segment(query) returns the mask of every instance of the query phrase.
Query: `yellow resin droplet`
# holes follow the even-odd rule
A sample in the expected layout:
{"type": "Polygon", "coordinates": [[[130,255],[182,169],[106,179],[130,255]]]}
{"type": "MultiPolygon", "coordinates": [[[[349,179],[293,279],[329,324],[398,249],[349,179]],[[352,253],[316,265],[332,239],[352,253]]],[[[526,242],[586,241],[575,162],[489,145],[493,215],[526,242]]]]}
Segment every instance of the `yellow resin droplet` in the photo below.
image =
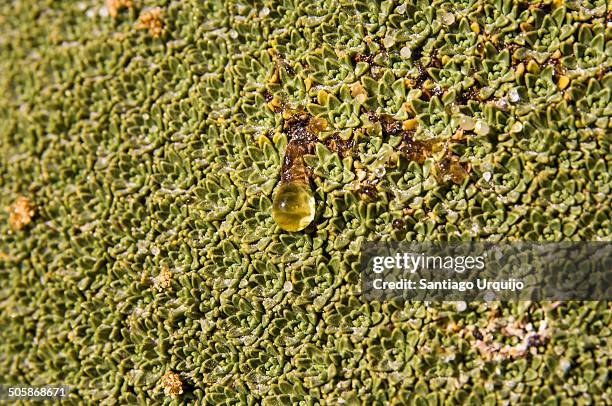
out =
{"type": "Polygon", "coordinates": [[[284,230],[292,232],[302,230],[308,226],[313,220],[315,215],[315,201],[313,193],[308,184],[303,181],[293,181],[281,185],[276,192],[273,203],[272,212],[272,216],[276,223],[284,230]]]}

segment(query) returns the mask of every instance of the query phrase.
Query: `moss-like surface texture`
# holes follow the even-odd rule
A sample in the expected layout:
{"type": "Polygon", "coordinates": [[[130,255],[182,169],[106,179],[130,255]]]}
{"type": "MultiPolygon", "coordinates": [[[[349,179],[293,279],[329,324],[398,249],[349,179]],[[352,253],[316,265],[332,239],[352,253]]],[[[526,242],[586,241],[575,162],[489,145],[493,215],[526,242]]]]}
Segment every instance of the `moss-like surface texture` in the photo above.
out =
{"type": "Polygon", "coordinates": [[[191,403],[198,399],[210,404],[421,404],[611,404],[609,377],[612,305],[605,303],[368,303],[359,296],[359,246],[365,240],[529,239],[534,240],[611,240],[612,12],[605,0],[579,1],[347,1],[22,0],[0,2],[0,264],[0,383],[65,383],[74,387],[66,403],[134,404],[191,403]],[[298,163],[316,198],[316,219],[302,232],[286,233],[271,218],[273,193],[298,163]]]}

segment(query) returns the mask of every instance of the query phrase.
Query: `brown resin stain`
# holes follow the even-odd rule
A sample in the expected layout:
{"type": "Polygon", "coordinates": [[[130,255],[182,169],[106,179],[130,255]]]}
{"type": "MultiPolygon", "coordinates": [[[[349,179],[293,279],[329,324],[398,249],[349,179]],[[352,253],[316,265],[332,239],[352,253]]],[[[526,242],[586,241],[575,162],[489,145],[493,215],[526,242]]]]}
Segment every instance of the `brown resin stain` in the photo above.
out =
{"type": "Polygon", "coordinates": [[[477,100],[479,93],[480,95],[480,91],[479,87],[474,85],[469,87],[465,89],[457,96],[455,100],[460,104],[463,105],[467,105],[468,101],[471,100],[477,100]]]}
{"type": "Polygon", "coordinates": [[[401,133],[403,129],[402,122],[395,120],[391,115],[385,114],[379,114],[373,111],[366,111],[366,116],[367,114],[369,120],[374,123],[380,123],[383,135],[397,135],[401,133]]]}
{"type": "Polygon", "coordinates": [[[406,131],[403,135],[403,140],[399,147],[400,151],[405,155],[408,160],[421,164],[432,154],[434,145],[440,141],[432,139],[426,140],[417,140],[413,138],[414,132],[413,130],[411,131],[406,131]]]}
{"type": "Polygon", "coordinates": [[[414,80],[414,87],[422,87],[422,86],[425,81],[429,76],[428,72],[426,70],[419,61],[418,63],[417,61],[416,66],[419,73],[418,75],[414,80]]]}
{"type": "Polygon", "coordinates": [[[434,145],[442,143],[438,139],[418,140],[414,139],[415,130],[411,129],[405,130],[402,121],[395,120],[392,116],[385,114],[377,114],[374,112],[366,112],[370,121],[380,123],[382,132],[384,136],[402,136],[402,141],[398,148],[409,160],[422,164],[427,157],[431,156],[434,149],[434,145]]]}
{"type": "Polygon", "coordinates": [[[422,93],[421,98],[424,101],[430,101],[432,97],[437,96],[441,96],[444,92],[442,88],[436,85],[435,87],[430,89],[430,88],[423,86],[421,88],[422,93]]]}
{"type": "Polygon", "coordinates": [[[378,194],[378,190],[376,186],[372,181],[366,180],[362,185],[360,189],[360,191],[362,198],[364,198],[372,200],[376,198],[378,194]]]}
{"type": "Polygon", "coordinates": [[[441,160],[436,163],[434,174],[438,181],[444,183],[451,181],[456,184],[462,183],[468,176],[468,172],[464,166],[460,162],[458,157],[447,153],[441,160]]]}
{"type": "MultiPolygon", "coordinates": [[[[288,142],[284,152],[281,168],[281,183],[287,183],[298,180],[305,181],[312,175],[313,169],[304,163],[303,156],[315,154],[315,145],[320,142],[343,158],[349,155],[355,144],[354,139],[344,140],[335,133],[323,140],[319,140],[318,136],[321,131],[325,131],[328,127],[328,122],[324,118],[314,117],[301,106],[296,108],[288,107],[279,99],[266,92],[264,96],[270,108],[277,113],[281,113],[284,120],[282,131],[287,137],[288,142]]],[[[399,136],[402,140],[398,149],[408,160],[421,164],[435,153],[446,149],[444,155],[435,165],[433,173],[437,181],[441,183],[453,182],[458,184],[468,177],[468,168],[459,162],[459,157],[452,154],[448,149],[448,141],[436,138],[421,140],[415,138],[415,132],[416,122],[406,128],[404,121],[396,120],[389,114],[379,114],[375,112],[364,110],[370,121],[380,124],[383,136],[399,136]]],[[[361,185],[360,192],[362,197],[372,199],[376,197],[378,192],[375,182],[366,181],[361,185]]]]}
{"type": "Polygon", "coordinates": [[[306,180],[311,171],[310,168],[306,168],[303,159],[303,155],[308,154],[309,147],[296,141],[290,141],[287,145],[285,149],[281,170],[281,183],[288,183],[297,180],[306,180]]]}
{"type": "Polygon", "coordinates": [[[350,155],[350,153],[355,143],[354,139],[345,140],[341,138],[337,135],[333,135],[322,142],[332,151],[339,154],[340,157],[343,158],[350,155]]]}
{"type": "Polygon", "coordinates": [[[287,183],[296,180],[305,180],[312,174],[312,169],[303,163],[303,156],[307,154],[314,154],[316,143],[319,142],[318,134],[328,128],[328,124],[325,119],[313,116],[301,107],[296,108],[286,108],[281,112],[284,119],[283,132],[287,135],[288,143],[285,149],[281,171],[281,183],[287,183]]]}
{"type": "Polygon", "coordinates": [[[447,141],[439,138],[433,138],[421,140],[415,138],[416,129],[404,129],[403,122],[396,120],[391,116],[386,114],[377,114],[374,112],[367,112],[370,121],[380,123],[383,135],[401,136],[402,140],[398,148],[408,160],[413,161],[421,165],[424,161],[435,153],[439,151],[445,150],[444,156],[437,162],[434,171],[434,175],[439,183],[446,183],[450,181],[458,184],[468,177],[468,170],[464,164],[460,163],[458,156],[452,154],[448,149],[447,141]]]}

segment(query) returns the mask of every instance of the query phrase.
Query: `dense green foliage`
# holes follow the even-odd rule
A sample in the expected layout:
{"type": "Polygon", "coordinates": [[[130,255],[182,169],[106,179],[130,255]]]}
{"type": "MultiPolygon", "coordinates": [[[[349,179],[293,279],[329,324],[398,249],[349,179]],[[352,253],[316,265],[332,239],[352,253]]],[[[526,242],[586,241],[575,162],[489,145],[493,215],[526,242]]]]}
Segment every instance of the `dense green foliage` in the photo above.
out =
{"type": "Polygon", "coordinates": [[[612,125],[612,13],[605,0],[516,2],[507,0],[415,1],[310,1],[134,0],[130,2],[91,0],[13,0],[0,3],[0,207],[10,208],[0,214],[0,383],[67,384],[74,388],[67,403],[191,403],[200,398],[211,404],[373,404],[542,403],[604,404],[612,402],[609,375],[612,307],[607,303],[368,303],[359,297],[359,246],[363,240],[531,239],[536,240],[609,240],[611,235],[610,129],[612,125]],[[285,146],[299,140],[318,208],[314,222],[302,232],[286,233],[271,219],[272,194],[279,183],[285,146]],[[165,395],[161,377],[171,370],[180,376],[183,392],[175,397],[165,395]],[[154,6],[162,12],[140,17],[154,6]],[[30,220],[28,201],[37,208],[30,220]]]}

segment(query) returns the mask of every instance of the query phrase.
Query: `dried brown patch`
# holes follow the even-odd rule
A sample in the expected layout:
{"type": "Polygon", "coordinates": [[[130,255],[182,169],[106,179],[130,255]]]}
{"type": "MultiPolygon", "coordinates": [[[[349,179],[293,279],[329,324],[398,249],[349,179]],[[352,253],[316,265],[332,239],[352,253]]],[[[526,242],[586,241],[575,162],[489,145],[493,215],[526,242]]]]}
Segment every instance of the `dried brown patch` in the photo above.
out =
{"type": "Polygon", "coordinates": [[[13,204],[6,209],[9,214],[9,223],[10,227],[14,230],[20,230],[22,229],[31,222],[31,220],[35,213],[35,205],[31,200],[24,196],[19,196],[13,204]]]}
{"type": "Polygon", "coordinates": [[[513,321],[509,323],[504,323],[494,318],[489,320],[488,325],[481,329],[474,327],[472,329],[472,336],[476,339],[474,346],[485,359],[493,360],[514,359],[524,356],[528,353],[546,345],[550,338],[550,333],[547,320],[541,321],[537,331],[531,326],[527,326],[522,323],[517,321],[513,321]],[[519,342],[514,345],[504,344],[494,339],[493,334],[498,329],[504,337],[515,337],[519,342]]]}
{"type": "Polygon", "coordinates": [[[132,0],[106,0],[106,7],[110,16],[115,19],[121,9],[133,9],[133,4],[132,0]]]}
{"type": "Polygon", "coordinates": [[[166,396],[175,397],[178,395],[183,393],[182,382],[178,374],[172,371],[167,371],[161,379],[161,385],[163,388],[166,396]]]}
{"type": "Polygon", "coordinates": [[[143,11],[139,17],[138,23],[136,27],[139,29],[148,29],[151,36],[154,37],[159,37],[163,31],[164,25],[161,16],[162,13],[161,8],[157,7],[155,8],[143,11]]]}
{"type": "Polygon", "coordinates": [[[161,291],[167,289],[171,286],[172,274],[173,273],[169,270],[167,266],[163,266],[158,276],[155,280],[154,287],[159,291],[161,291]]]}

